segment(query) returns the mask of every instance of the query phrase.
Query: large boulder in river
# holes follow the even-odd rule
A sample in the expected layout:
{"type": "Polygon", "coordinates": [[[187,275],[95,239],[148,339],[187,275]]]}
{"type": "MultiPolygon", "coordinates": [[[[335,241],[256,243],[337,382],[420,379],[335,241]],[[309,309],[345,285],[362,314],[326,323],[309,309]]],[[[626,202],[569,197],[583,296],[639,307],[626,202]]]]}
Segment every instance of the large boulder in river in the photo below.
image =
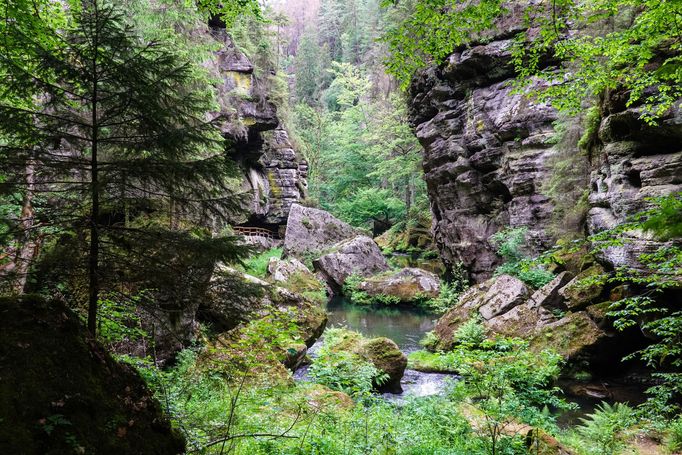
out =
{"type": "Polygon", "coordinates": [[[323,253],[341,241],[357,236],[359,231],[323,210],[307,207],[297,204],[292,204],[289,213],[285,235],[284,254],[299,257],[312,254],[323,253]]]}
{"type": "Polygon", "coordinates": [[[325,345],[330,342],[329,349],[333,352],[350,352],[362,359],[371,363],[379,370],[388,375],[388,380],[380,384],[375,384],[376,390],[397,393],[402,391],[400,383],[408,362],[407,358],[394,341],[384,337],[368,339],[358,332],[344,329],[334,329],[334,336],[325,339],[325,345]]]}
{"type": "Polygon", "coordinates": [[[398,271],[384,273],[370,277],[359,283],[358,289],[372,296],[385,295],[396,297],[403,303],[408,303],[413,302],[421,298],[434,298],[438,296],[440,291],[440,280],[438,276],[433,273],[417,268],[405,268],[398,271]]]}
{"type": "Polygon", "coordinates": [[[385,390],[391,392],[401,392],[402,390],[400,383],[408,362],[406,355],[402,353],[395,342],[385,337],[380,337],[367,340],[361,343],[358,353],[364,358],[374,364],[375,367],[388,375],[386,382],[377,385],[379,390],[385,390]]]}
{"type": "Polygon", "coordinates": [[[457,304],[438,320],[434,332],[439,340],[437,348],[442,349],[450,349],[454,344],[454,334],[461,324],[473,317],[480,317],[484,320],[489,320],[507,312],[526,301],[530,295],[530,290],[523,282],[509,275],[501,275],[472,287],[461,296],[457,304]]]}
{"type": "Polygon", "coordinates": [[[357,275],[368,277],[388,270],[389,266],[377,244],[369,237],[361,235],[352,239],[344,241],[334,246],[331,252],[322,256],[313,262],[314,267],[324,278],[335,293],[340,292],[345,281],[350,275],[357,275]]]}
{"type": "Polygon", "coordinates": [[[185,443],[164,418],[160,406],[138,373],[131,366],[116,362],[104,348],[91,339],[77,316],[62,303],[45,301],[37,297],[0,298],[0,454],[64,454],[69,453],[106,454],[177,454],[185,452],[185,443]]]}

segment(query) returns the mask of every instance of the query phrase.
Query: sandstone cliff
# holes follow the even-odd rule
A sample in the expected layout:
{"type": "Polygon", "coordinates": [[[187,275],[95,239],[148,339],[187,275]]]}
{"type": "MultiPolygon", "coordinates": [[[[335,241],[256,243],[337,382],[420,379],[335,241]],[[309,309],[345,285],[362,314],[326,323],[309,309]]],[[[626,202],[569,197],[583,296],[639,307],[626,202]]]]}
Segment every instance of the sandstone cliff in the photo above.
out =
{"type": "Polygon", "coordinates": [[[246,214],[235,221],[239,224],[276,227],[286,224],[290,205],[306,197],[308,164],[292,145],[287,131],[280,124],[276,106],[269,100],[267,84],[255,74],[254,64],[238,49],[224,29],[212,28],[210,33],[221,45],[221,49],[215,53],[216,58],[206,64],[219,82],[217,87],[221,110],[214,114],[220,123],[223,134],[234,146],[233,158],[238,164],[244,176],[242,188],[248,195],[245,204],[246,214]]]}
{"type": "MultiPolygon", "coordinates": [[[[682,189],[682,116],[679,110],[672,112],[656,126],[649,126],[639,118],[637,107],[626,108],[624,93],[606,94],[600,104],[586,153],[579,150],[577,140],[585,131],[577,131],[572,142],[556,143],[556,121],[579,123],[577,119],[564,119],[549,105],[536,102],[512,89],[514,71],[511,62],[512,37],[520,26],[507,23],[485,43],[455,51],[442,66],[429,68],[414,79],[410,89],[410,116],[418,138],[424,148],[424,169],[434,219],[433,232],[443,260],[450,266],[461,260],[475,282],[480,282],[489,277],[500,261],[488,239],[494,233],[506,227],[528,226],[530,252],[537,252],[553,245],[557,233],[551,223],[566,223],[557,212],[557,196],[550,197],[548,187],[557,170],[557,162],[569,155],[573,160],[560,178],[574,182],[576,199],[564,203],[578,205],[577,195],[587,196],[586,219],[572,227],[578,235],[591,234],[614,226],[645,207],[647,197],[667,194],[682,189]]],[[[626,264],[633,265],[638,252],[649,250],[655,244],[641,237],[624,249],[609,250],[602,259],[610,267],[626,264]]],[[[530,89],[537,88],[541,82],[534,82],[530,89]]]]}

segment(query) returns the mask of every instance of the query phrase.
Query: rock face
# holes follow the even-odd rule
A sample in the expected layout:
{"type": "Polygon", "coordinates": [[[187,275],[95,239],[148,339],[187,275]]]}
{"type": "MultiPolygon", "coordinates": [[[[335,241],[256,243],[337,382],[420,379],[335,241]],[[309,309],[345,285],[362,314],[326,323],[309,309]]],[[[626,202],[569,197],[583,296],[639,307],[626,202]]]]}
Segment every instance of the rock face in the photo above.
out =
{"type": "Polygon", "coordinates": [[[389,270],[388,264],[377,244],[369,237],[361,235],[337,244],[332,248],[332,252],[324,255],[312,262],[315,270],[319,272],[335,293],[340,292],[345,280],[350,276],[354,274],[367,277],[389,270]]]}
{"type": "MultiPolygon", "coordinates": [[[[601,107],[601,120],[591,153],[593,157],[590,179],[589,210],[587,224],[589,233],[596,233],[626,221],[633,214],[650,207],[650,203],[647,198],[667,195],[682,190],[682,109],[679,105],[655,126],[648,125],[640,117],[641,108],[637,106],[625,107],[626,93],[612,92],[607,95],[601,107]]],[[[655,251],[661,245],[641,233],[630,233],[632,239],[622,247],[609,248],[599,255],[598,259],[610,268],[624,266],[639,268],[638,255],[655,251]]]]}
{"type": "MultiPolygon", "coordinates": [[[[443,260],[450,266],[461,260],[476,283],[488,279],[500,260],[486,239],[503,228],[525,226],[529,229],[529,254],[552,246],[554,239],[549,235],[554,207],[544,189],[553,172],[552,162],[568,150],[572,156],[578,156],[577,133],[575,143],[555,145],[551,140],[557,113],[550,106],[538,103],[521,94],[513,92],[512,83],[515,76],[511,62],[513,35],[523,29],[522,14],[517,11],[503,19],[498,31],[487,33],[485,43],[457,50],[441,66],[429,68],[414,78],[410,90],[410,118],[424,150],[424,170],[434,218],[433,233],[443,260]]],[[[679,105],[655,126],[649,126],[640,118],[641,106],[626,107],[627,93],[611,92],[604,95],[596,136],[580,164],[587,172],[580,182],[588,196],[587,231],[594,233],[613,227],[647,206],[646,197],[663,195],[682,190],[682,113],[679,105]]],[[[640,235],[624,247],[608,249],[599,259],[610,268],[622,265],[637,266],[637,254],[651,251],[659,245],[640,235]]],[[[530,90],[540,88],[540,81],[530,84],[530,90]]],[[[580,226],[576,226],[576,236],[584,233],[580,226]]]]}
{"type": "Polygon", "coordinates": [[[500,39],[453,54],[443,66],[429,69],[414,80],[410,90],[410,117],[424,150],[424,170],[434,218],[433,231],[442,258],[449,266],[462,261],[475,281],[485,281],[500,262],[488,240],[491,235],[505,227],[528,226],[533,250],[549,247],[552,241],[546,233],[552,209],[549,198],[542,194],[541,187],[549,175],[549,161],[556,152],[549,142],[557,115],[551,107],[532,103],[523,95],[514,93],[510,83],[514,75],[510,62],[512,39],[500,39]]]}
{"type": "Polygon", "coordinates": [[[440,280],[437,275],[421,269],[415,268],[406,268],[395,272],[380,274],[369,278],[361,282],[358,286],[359,290],[365,292],[371,296],[380,295],[385,295],[397,297],[403,303],[409,303],[421,298],[434,298],[438,296],[440,291],[440,280]]]}
{"type": "Polygon", "coordinates": [[[212,28],[210,34],[223,45],[215,54],[216,58],[206,64],[220,82],[217,88],[221,111],[214,114],[225,137],[235,144],[233,157],[243,171],[244,178],[242,189],[249,194],[245,208],[248,214],[234,221],[240,224],[274,227],[285,225],[291,204],[306,197],[308,165],[291,144],[287,131],[281,127],[275,105],[268,100],[266,91],[262,89],[263,81],[257,80],[253,65],[246,55],[239,51],[223,28],[212,28]]]}
{"type": "Polygon", "coordinates": [[[286,228],[284,248],[284,254],[299,257],[310,254],[316,254],[324,252],[343,240],[355,237],[359,234],[357,230],[348,224],[336,218],[324,210],[306,207],[298,204],[293,204],[290,210],[286,228]]]}
{"type": "Polygon", "coordinates": [[[307,194],[307,178],[308,166],[306,161],[300,158],[290,142],[287,131],[281,128],[261,134],[265,141],[262,148],[263,153],[256,163],[251,163],[246,174],[245,188],[253,194],[250,204],[249,211],[251,215],[249,222],[270,225],[282,225],[286,224],[290,209],[293,204],[305,198],[307,194]]]}
{"type": "Polygon", "coordinates": [[[162,415],[160,406],[137,373],[129,366],[117,362],[99,345],[89,340],[77,316],[62,304],[27,296],[19,298],[0,298],[0,417],[0,453],[47,454],[82,453],[115,454],[131,453],[160,454],[177,454],[186,452],[184,441],[172,428],[162,415]]]}

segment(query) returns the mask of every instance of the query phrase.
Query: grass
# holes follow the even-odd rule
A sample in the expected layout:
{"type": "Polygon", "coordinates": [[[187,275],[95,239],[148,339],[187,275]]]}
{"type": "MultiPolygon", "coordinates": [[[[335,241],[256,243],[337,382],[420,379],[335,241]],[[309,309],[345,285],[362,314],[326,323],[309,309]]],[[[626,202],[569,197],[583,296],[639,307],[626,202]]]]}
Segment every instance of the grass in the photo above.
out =
{"type": "Polygon", "coordinates": [[[267,274],[267,270],[268,264],[271,258],[282,258],[282,248],[274,248],[269,250],[268,250],[251,257],[244,261],[244,271],[249,274],[263,279],[267,274]]]}

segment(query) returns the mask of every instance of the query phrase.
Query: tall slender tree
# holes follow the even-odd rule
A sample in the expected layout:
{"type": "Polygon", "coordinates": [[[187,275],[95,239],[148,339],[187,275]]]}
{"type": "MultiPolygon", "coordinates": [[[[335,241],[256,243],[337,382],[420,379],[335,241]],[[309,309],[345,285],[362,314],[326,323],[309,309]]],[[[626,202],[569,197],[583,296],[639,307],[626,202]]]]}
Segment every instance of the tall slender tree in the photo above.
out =
{"type": "Polygon", "coordinates": [[[125,13],[109,0],[72,0],[61,12],[66,18],[58,26],[42,27],[39,36],[31,32],[34,23],[49,24],[49,8],[12,9],[13,0],[1,0],[3,10],[10,14],[0,30],[6,45],[0,55],[0,73],[5,77],[0,88],[0,164],[5,174],[2,190],[6,194],[22,194],[31,200],[31,213],[9,225],[23,241],[39,232],[61,235],[65,233],[81,240],[83,263],[87,272],[88,331],[96,334],[98,302],[104,283],[112,271],[119,278],[172,282],[170,271],[188,264],[181,254],[200,256],[199,265],[218,260],[236,260],[242,253],[234,238],[216,238],[208,230],[196,229],[198,218],[223,219],[239,205],[228,181],[234,170],[224,151],[224,141],[213,124],[205,119],[213,101],[209,90],[196,86],[193,66],[179,57],[167,42],[145,42],[126,20],[125,13]]]}

